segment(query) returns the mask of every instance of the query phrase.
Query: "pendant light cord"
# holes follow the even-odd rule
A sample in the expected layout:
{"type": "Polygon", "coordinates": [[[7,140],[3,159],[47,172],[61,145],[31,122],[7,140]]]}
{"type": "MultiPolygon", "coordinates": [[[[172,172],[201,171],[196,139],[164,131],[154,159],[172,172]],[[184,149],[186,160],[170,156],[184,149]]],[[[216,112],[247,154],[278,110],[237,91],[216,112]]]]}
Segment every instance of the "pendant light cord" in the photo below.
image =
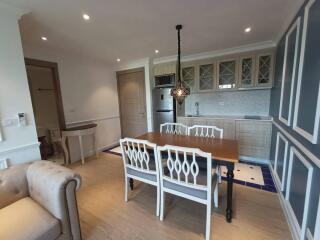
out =
{"type": "Polygon", "coordinates": [[[178,32],[177,31],[178,39],[178,85],[180,86],[182,85],[181,78],[181,57],[180,42],[180,30],[182,29],[182,25],[177,25],[176,28],[178,32]]]}

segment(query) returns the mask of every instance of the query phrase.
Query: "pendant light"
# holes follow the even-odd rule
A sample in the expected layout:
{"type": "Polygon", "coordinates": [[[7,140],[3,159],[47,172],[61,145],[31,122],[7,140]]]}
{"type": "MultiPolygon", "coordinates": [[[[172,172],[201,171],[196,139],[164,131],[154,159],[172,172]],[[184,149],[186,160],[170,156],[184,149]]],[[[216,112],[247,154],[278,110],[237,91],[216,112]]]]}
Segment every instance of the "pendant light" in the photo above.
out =
{"type": "Polygon", "coordinates": [[[177,74],[176,83],[175,87],[171,89],[171,96],[181,105],[186,97],[189,95],[190,95],[190,89],[184,86],[183,82],[181,80],[181,60],[180,41],[180,30],[182,29],[182,25],[177,25],[176,27],[178,38],[178,50],[177,69],[177,74]]]}

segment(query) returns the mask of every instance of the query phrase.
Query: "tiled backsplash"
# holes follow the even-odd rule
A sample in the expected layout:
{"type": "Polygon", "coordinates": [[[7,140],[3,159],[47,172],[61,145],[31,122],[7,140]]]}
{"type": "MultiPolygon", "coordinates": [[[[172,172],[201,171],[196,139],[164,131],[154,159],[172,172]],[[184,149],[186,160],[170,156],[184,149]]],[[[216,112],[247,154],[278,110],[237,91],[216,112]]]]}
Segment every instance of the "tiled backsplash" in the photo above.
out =
{"type": "Polygon", "coordinates": [[[228,91],[220,92],[202,93],[192,94],[186,98],[185,107],[185,111],[186,115],[191,114],[195,114],[196,110],[195,103],[199,101],[199,114],[202,115],[251,115],[265,116],[269,115],[270,91],[269,89],[265,90],[260,90],[238,91],[228,91]]]}

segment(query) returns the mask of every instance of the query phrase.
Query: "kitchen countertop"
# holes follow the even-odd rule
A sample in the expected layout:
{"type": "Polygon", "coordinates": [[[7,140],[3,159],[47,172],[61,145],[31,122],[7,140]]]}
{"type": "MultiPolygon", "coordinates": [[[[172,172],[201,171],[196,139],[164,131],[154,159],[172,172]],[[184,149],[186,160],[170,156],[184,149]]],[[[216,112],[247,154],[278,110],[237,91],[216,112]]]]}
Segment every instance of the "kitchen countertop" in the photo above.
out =
{"type": "Polygon", "coordinates": [[[271,121],[272,119],[272,117],[270,116],[260,116],[240,115],[192,115],[187,114],[184,116],[179,116],[177,117],[182,117],[199,118],[205,118],[220,119],[224,119],[241,120],[254,120],[271,121]]]}

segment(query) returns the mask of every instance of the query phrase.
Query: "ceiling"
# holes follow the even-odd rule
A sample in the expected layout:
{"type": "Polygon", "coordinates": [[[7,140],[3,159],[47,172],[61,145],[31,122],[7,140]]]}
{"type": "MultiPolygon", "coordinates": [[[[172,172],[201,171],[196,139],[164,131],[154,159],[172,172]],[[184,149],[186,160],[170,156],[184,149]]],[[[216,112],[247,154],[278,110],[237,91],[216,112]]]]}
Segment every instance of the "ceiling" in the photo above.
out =
{"type": "Polygon", "coordinates": [[[7,1],[12,4],[31,11],[21,19],[20,24],[23,44],[39,45],[58,50],[92,57],[113,63],[119,58],[123,61],[128,61],[146,57],[162,57],[176,54],[176,34],[175,25],[180,23],[184,26],[181,33],[182,41],[182,54],[187,55],[235,47],[265,41],[277,41],[304,0],[156,0],[13,0],[7,1]],[[82,13],[90,14],[91,20],[86,22],[82,19],[82,13]],[[243,33],[247,26],[252,26],[252,32],[248,34],[243,33]],[[46,36],[49,41],[42,41],[40,36],[46,36]],[[154,53],[155,48],[159,50],[159,55],[154,53]]]}

